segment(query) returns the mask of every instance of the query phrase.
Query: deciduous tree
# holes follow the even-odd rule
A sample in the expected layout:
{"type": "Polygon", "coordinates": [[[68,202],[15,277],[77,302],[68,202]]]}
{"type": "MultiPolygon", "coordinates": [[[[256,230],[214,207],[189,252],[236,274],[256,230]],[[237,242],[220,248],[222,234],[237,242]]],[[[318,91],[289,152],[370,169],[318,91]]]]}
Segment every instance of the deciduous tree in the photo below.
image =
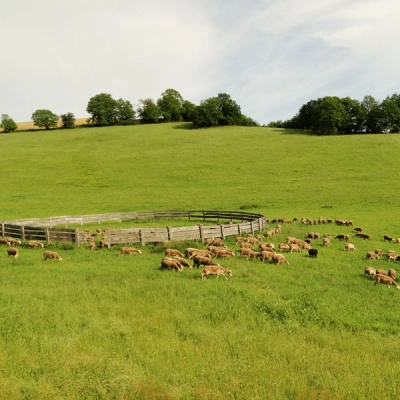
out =
{"type": "Polygon", "coordinates": [[[45,109],[38,109],[33,113],[31,118],[35,126],[42,127],[43,127],[47,130],[57,127],[59,118],[58,116],[49,110],[45,109]]]}
{"type": "Polygon", "coordinates": [[[8,117],[10,116],[6,114],[2,114],[1,118],[1,122],[0,127],[3,128],[4,132],[7,133],[14,132],[16,131],[18,127],[17,125],[12,118],[8,117]]]}
{"type": "Polygon", "coordinates": [[[74,128],[75,124],[75,117],[73,113],[72,112],[68,112],[70,113],[62,114],[60,116],[62,123],[62,128],[65,129],[69,129],[74,128]]]}

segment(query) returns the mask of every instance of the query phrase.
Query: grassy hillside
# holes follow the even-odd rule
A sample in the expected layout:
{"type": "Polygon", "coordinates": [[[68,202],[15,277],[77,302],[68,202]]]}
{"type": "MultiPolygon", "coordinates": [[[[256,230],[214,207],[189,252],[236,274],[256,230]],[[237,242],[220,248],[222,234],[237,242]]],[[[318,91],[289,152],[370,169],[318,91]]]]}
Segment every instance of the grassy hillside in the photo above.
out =
{"type": "MultiPolygon", "coordinates": [[[[0,219],[131,211],[195,208],[260,211],[270,218],[317,217],[350,219],[373,237],[370,241],[354,237],[353,228],[327,224],[316,225],[282,224],[282,234],[268,239],[277,246],[289,236],[304,238],[308,231],[331,234],[333,244],[323,248],[321,239],[313,242],[320,255],[314,260],[305,253],[287,253],[288,266],[235,257],[219,262],[233,271],[233,278],[200,280],[201,270],[158,271],[165,248],[206,247],[200,243],[174,243],[144,246],[142,256],[119,256],[119,247],[90,251],[87,246],[50,245],[63,256],[63,262],[44,261],[42,251],[21,246],[19,259],[7,257],[4,245],[0,249],[0,399],[52,399],[56,398],[139,399],[391,399],[398,397],[400,319],[397,307],[400,291],[375,284],[362,273],[368,263],[384,270],[399,264],[385,260],[367,261],[364,253],[377,248],[400,251],[400,244],[383,242],[384,233],[400,238],[397,197],[400,184],[396,179],[400,135],[318,137],[264,128],[221,128],[197,131],[184,129],[184,124],[158,125],[31,132],[0,135],[0,150],[4,168],[1,176],[0,219]],[[332,238],[341,233],[349,233],[357,251],[344,252],[344,242],[332,238]]],[[[237,249],[234,238],[227,240],[227,246],[237,249]]]]}

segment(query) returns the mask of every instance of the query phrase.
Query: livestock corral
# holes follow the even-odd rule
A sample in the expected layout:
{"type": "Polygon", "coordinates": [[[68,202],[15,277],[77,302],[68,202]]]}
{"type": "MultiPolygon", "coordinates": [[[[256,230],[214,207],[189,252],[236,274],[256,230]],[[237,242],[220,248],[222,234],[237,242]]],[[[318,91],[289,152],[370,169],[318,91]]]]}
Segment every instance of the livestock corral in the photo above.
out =
{"type": "MultiPolygon", "coordinates": [[[[120,255],[142,255],[146,250],[146,244],[152,246],[152,252],[165,251],[164,256],[160,261],[159,270],[174,270],[181,273],[184,269],[203,268],[202,278],[211,275],[232,276],[232,271],[222,266],[220,261],[227,262],[234,258],[247,262],[266,261],[271,264],[293,266],[300,257],[319,259],[333,243],[342,243],[339,249],[356,254],[357,247],[348,241],[371,241],[372,237],[360,227],[354,227],[351,220],[324,218],[313,219],[309,218],[277,218],[270,220],[259,214],[230,211],[198,211],[192,210],[157,212],[114,214],[73,217],[51,217],[43,219],[18,221],[6,221],[1,224],[1,233],[0,244],[7,245],[7,255],[17,259],[20,255],[18,246],[33,249],[57,246],[57,243],[69,243],[93,250],[117,248],[120,255]],[[137,220],[167,218],[182,218],[183,216],[204,222],[190,226],[161,228],[157,227],[118,229],[112,228],[96,229],[87,229],[67,228],[68,224],[79,223],[82,227],[85,223],[107,221],[137,220]],[[302,237],[284,236],[285,232],[296,224],[302,228],[302,237]],[[347,227],[346,233],[337,233],[337,227],[347,227]],[[195,243],[196,247],[181,247],[188,242],[195,243]],[[207,225],[207,221],[211,221],[217,219],[218,225],[207,225]],[[135,243],[139,244],[142,249],[131,246],[135,243]],[[62,222],[65,228],[55,227],[62,222]],[[37,224],[50,225],[42,227],[36,226],[37,224]],[[20,225],[27,222],[31,225],[20,225]],[[336,229],[328,229],[332,225],[336,229]],[[322,228],[319,233],[316,229],[322,228]]],[[[397,273],[394,268],[384,269],[365,266],[363,275],[374,278],[375,284],[382,283],[399,288],[395,282],[397,273]],[[390,276],[391,282],[381,276],[390,276]]],[[[400,262],[400,255],[395,250],[375,248],[367,251],[363,257],[366,261],[377,260],[400,262]]],[[[400,237],[381,234],[381,242],[400,245],[400,237]]],[[[54,251],[45,250],[43,254],[44,258],[62,261],[62,257],[54,251]]]]}

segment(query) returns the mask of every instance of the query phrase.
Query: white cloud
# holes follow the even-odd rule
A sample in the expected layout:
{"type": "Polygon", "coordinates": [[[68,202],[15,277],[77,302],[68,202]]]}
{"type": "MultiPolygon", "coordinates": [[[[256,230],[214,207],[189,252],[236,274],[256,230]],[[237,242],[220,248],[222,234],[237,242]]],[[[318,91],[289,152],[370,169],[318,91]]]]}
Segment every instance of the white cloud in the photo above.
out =
{"type": "Polygon", "coordinates": [[[33,110],[47,108],[57,113],[74,112],[77,117],[86,116],[86,106],[91,96],[103,92],[109,93],[115,98],[125,98],[135,104],[142,98],[158,98],[166,88],[175,88],[186,99],[198,104],[202,100],[222,92],[227,93],[240,105],[244,113],[261,123],[292,117],[304,103],[311,99],[329,95],[348,96],[361,100],[366,93],[380,99],[398,91],[397,65],[400,57],[396,49],[400,26],[396,19],[400,6],[393,0],[349,0],[328,0],[306,4],[292,0],[273,2],[265,0],[220,2],[208,0],[182,0],[171,2],[159,0],[137,1],[119,0],[43,1],[15,0],[1,5],[0,43],[2,50],[0,57],[0,113],[7,113],[17,121],[29,120],[33,110]]]}

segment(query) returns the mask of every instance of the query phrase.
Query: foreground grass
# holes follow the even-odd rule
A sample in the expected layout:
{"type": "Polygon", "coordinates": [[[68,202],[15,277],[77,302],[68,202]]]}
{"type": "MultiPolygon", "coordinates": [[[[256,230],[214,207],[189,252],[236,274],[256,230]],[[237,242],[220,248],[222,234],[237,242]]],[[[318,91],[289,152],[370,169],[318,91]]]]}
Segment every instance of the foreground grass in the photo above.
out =
{"type": "MultiPolygon", "coordinates": [[[[164,247],[147,245],[139,257],[118,256],[118,247],[91,252],[85,247],[54,246],[63,257],[63,262],[43,261],[42,252],[20,247],[19,259],[8,258],[4,247],[0,248],[0,399],[96,398],[101,399],[338,399],[397,399],[400,369],[398,343],[400,322],[396,305],[400,291],[377,285],[363,275],[366,251],[377,248],[398,250],[397,245],[383,242],[384,233],[400,238],[397,195],[400,183],[396,181],[399,135],[377,135],[338,137],[312,137],[263,128],[225,128],[200,131],[184,130],[180,124],[23,133],[0,135],[1,159],[11,172],[1,174],[0,215],[4,219],[126,211],[177,209],[239,209],[259,211],[269,217],[349,218],[373,237],[370,242],[351,237],[358,250],[354,253],[344,252],[344,243],[336,240],[326,249],[318,241],[313,245],[321,251],[316,260],[301,254],[288,254],[288,267],[234,258],[220,262],[233,270],[233,279],[200,279],[200,270],[186,270],[180,273],[158,271],[164,247]]],[[[309,230],[332,234],[351,233],[351,228],[329,225],[305,226],[298,223],[283,224],[282,236],[271,238],[276,245],[288,236],[304,237],[309,230]]],[[[147,226],[164,226],[176,223],[163,221],[142,221],[147,226]]],[[[374,265],[383,269],[397,265],[381,259],[374,265]]],[[[174,247],[190,245],[173,243],[174,247]]]]}

